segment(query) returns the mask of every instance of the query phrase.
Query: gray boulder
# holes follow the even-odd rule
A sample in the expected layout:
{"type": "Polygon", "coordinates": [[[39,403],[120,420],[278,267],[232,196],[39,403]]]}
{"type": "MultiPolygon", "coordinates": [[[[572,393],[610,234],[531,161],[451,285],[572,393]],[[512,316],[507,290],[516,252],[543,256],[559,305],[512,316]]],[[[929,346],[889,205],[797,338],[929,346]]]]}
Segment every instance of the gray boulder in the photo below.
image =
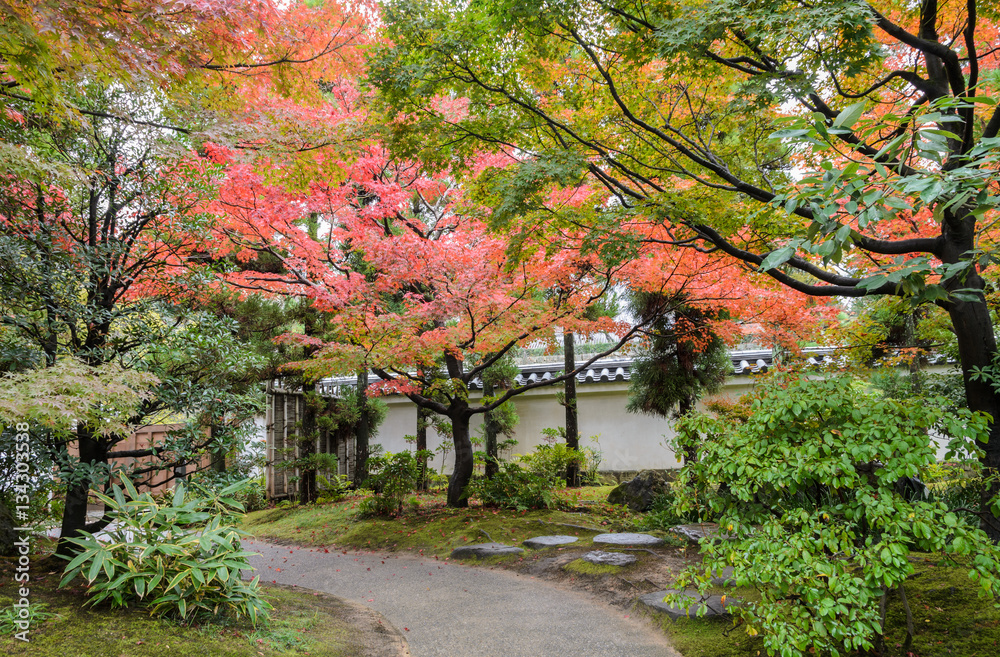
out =
{"type": "Polygon", "coordinates": [[[739,601],[728,596],[725,600],[720,595],[702,597],[697,591],[680,591],[672,589],[647,594],[640,597],[640,603],[652,609],[665,614],[674,621],[686,617],[695,617],[702,611],[704,617],[715,617],[729,615],[728,607],[739,605],[739,601]],[[695,603],[687,610],[667,604],[663,599],[667,594],[682,593],[684,597],[691,599],[695,603]]]}
{"type": "Polygon", "coordinates": [[[720,533],[718,524],[710,522],[679,525],[671,527],[668,531],[685,539],[693,544],[698,544],[702,539],[719,537],[726,538],[727,536],[720,533]]]}
{"type": "Polygon", "coordinates": [[[491,543],[476,544],[458,547],[453,550],[451,554],[451,558],[456,559],[463,559],[486,558],[496,556],[506,556],[523,554],[524,550],[520,548],[493,542],[491,543]]]}
{"type": "Polygon", "coordinates": [[[523,541],[524,546],[534,549],[539,549],[569,544],[579,541],[577,537],[564,535],[551,535],[549,536],[537,536],[523,541]]]}
{"type": "Polygon", "coordinates": [[[607,499],[610,504],[623,504],[628,506],[630,510],[636,512],[647,511],[651,508],[654,498],[668,490],[669,484],[662,473],[654,470],[643,470],[632,479],[617,486],[612,490],[607,499]]]}
{"type": "Polygon", "coordinates": [[[648,534],[623,532],[624,533],[610,533],[597,535],[592,539],[595,544],[604,544],[621,546],[644,547],[655,547],[663,545],[665,541],[661,539],[648,534]]]}
{"type": "Polygon", "coordinates": [[[621,553],[600,551],[591,551],[582,556],[583,560],[596,565],[627,566],[636,563],[637,559],[634,555],[630,555],[621,553]]]}

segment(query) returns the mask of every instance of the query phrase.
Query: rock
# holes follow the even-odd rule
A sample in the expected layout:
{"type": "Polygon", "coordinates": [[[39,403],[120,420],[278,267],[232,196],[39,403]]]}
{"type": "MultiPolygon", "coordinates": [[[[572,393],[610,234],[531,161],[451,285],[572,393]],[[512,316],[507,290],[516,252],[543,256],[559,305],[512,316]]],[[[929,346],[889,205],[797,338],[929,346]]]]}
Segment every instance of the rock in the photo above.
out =
{"type": "Polygon", "coordinates": [[[496,556],[505,556],[523,554],[524,549],[499,543],[493,542],[463,546],[454,549],[450,556],[455,559],[461,559],[486,558],[496,556]]]}
{"type": "Polygon", "coordinates": [[[654,470],[642,470],[632,479],[615,487],[608,496],[607,501],[611,504],[625,504],[634,512],[646,511],[651,508],[654,498],[668,490],[670,485],[662,473],[654,470]]]}
{"type": "Polygon", "coordinates": [[[590,563],[598,565],[625,566],[634,564],[637,560],[636,556],[621,553],[598,551],[592,551],[583,555],[582,559],[590,563]]]}
{"type": "Polygon", "coordinates": [[[683,608],[670,605],[662,600],[668,594],[679,593],[680,591],[672,589],[642,595],[639,599],[641,603],[659,612],[664,613],[673,620],[688,616],[695,617],[699,614],[700,610],[704,609],[704,617],[723,616],[728,615],[727,607],[738,605],[738,600],[727,597],[726,601],[722,602],[722,596],[717,595],[704,598],[696,591],[683,591],[683,595],[696,601],[686,612],[683,608]]]}
{"type": "Polygon", "coordinates": [[[552,535],[550,536],[539,536],[528,539],[522,542],[527,548],[538,549],[569,544],[578,541],[578,537],[563,535],[552,535]]]}
{"type": "Polygon", "coordinates": [[[727,537],[719,533],[719,527],[717,523],[696,523],[671,527],[668,531],[678,535],[692,543],[697,544],[702,538],[727,537]]]}
{"type": "Polygon", "coordinates": [[[929,500],[931,496],[931,492],[927,486],[917,477],[902,477],[896,481],[895,486],[896,492],[908,502],[929,500]]]}
{"type": "Polygon", "coordinates": [[[660,546],[664,543],[663,539],[658,538],[648,534],[625,532],[627,533],[617,533],[601,534],[594,537],[592,542],[596,543],[625,546],[650,547],[660,546]]]}
{"type": "Polygon", "coordinates": [[[712,580],[712,584],[714,587],[721,588],[732,586],[734,585],[733,574],[734,570],[732,566],[727,566],[715,575],[712,580]]]}

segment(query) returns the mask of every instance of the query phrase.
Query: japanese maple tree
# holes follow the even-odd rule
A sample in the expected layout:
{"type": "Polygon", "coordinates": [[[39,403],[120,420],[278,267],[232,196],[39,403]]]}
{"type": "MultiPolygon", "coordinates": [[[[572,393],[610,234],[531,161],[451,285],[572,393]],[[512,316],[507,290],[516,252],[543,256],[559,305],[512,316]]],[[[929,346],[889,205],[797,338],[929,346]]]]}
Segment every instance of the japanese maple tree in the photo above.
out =
{"type": "Polygon", "coordinates": [[[507,391],[501,398],[475,407],[469,400],[469,384],[517,345],[551,337],[554,324],[575,323],[580,331],[615,327],[608,321],[594,323],[581,319],[583,306],[602,292],[609,279],[576,252],[568,250],[509,260],[505,241],[489,233],[479,215],[485,211],[464,200],[460,184],[447,173],[432,174],[417,163],[395,159],[384,150],[373,145],[341,165],[347,179],[330,185],[315,181],[305,193],[270,185],[251,166],[235,167],[217,205],[224,218],[225,238],[217,254],[234,253],[237,259],[258,260],[265,254],[281,266],[274,271],[233,271],[226,279],[242,288],[308,297],[318,310],[330,313],[326,335],[289,338],[319,348],[313,358],[297,365],[313,377],[371,369],[381,377],[374,393],[402,392],[419,406],[447,416],[452,424],[457,462],[449,490],[449,504],[465,505],[465,489],[472,472],[471,418],[534,386],[507,391]],[[545,289],[561,290],[557,295],[542,295],[545,289]],[[430,374],[443,369],[444,378],[430,374]]]}
{"type": "MultiPolygon", "coordinates": [[[[801,298],[751,309],[746,290],[753,289],[752,276],[713,255],[686,254],[646,239],[630,261],[608,268],[586,245],[585,234],[571,231],[540,241],[521,240],[515,245],[488,230],[485,219],[494,211],[475,202],[453,172],[429,170],[418,162],[394,157],[384,148],[372,144],[336,166],[342,175],[329,184],[316,177],[305,191],[270,183],[261,162],[233,165],[215,208],[222,218],[214,256],[250,263],[273,262],[275,267],[237,266],[223,277],[237,288],[306,298],[328,318],[324,334],[288,337],[316,351],[311,359],[294,365],[312,378],[372,369],[380,378],[375,393],[403,393],[420,407],[450,418],[457,461],[449,489],[449,504],[465,505],[465,489],[473,470],[469,420],[532,388],[564,381],[623,344],[642,325],[630,326],[609,318],[588,319],[587,307],[614,283],[671,291],[667,298],[724,307],[733,320],[716,322],[715,328],[733,338],[740,330],[734,318],[771,317],[797,302],[803,317],[816,320],[801,298]],[[574,364],[560,377],[511,389],[474,405],[469,398],[470,384],[513,349],[531,342],[556,340],[555,328],[583,335],[605,330],[619,335],[619,344],[582,364],[574,364]]],[[[551,212],[578,212],[599,201],[600,188],[551,189],[540,203],[551,212]]],[[[476,162],[480,169],[510,166],[509,156],[490,156],[476,162]]],[[[697,345],[695,331],[686,336],[697,345]]]]}
{"type": "MultiPolygon", "coordinates": [[[[244,394],[263,364],[254,354],[234,348],[235,325],[188,309],[189,267],[201,258],[211,218],[203,206],[214,194],[218,165],[196,149],[207,138],[247,150],[260,144],[285,119],[280,110],[292,96],[304,104],[320,96],[316,83],[360,32],[362,21],[333,2],[316,7],[265,2],[126,3],[72,6],[66,3],[7,3],[0,38],[4,82],[0,91],[0,147],[5,155],[0,177],[0,235],[4,366],[16,369],[47,368],[70,356],[95,369],[110,363],[157,374],[160,384],[128,419],[132,424],[153,421],[164,411],[183,414],[194,423],[222,426],[252,406],[244,394]],[[266,98],[267,120],[245,113],[247,98],[266,98]]],[[[39,427],[37,444],[60,458],[67,495],[61,536],[69,539],[81,529],[98,530],[107,520],[86,524],[87,491],[107,484],[112,458],[153,458],[154,464],[131,472],[141,478],[158,469],[185,465],[200,448],[224,452],[228,446],[192,427],[188,436],[138,450],[120,450],[124,431],[100,431],[101,422],[80,421],[73,432],[53,434],[39,427]]],[[[291,133],[285,148],[303,148],[291,133]]]]}
{"type": "MultiPolygon", "coordinates": [[[[982,271],[993,261],[1000,112],[995,97],[997,15],[994,3],[893,2],[889,0],[745,3],[740,0],[583,0],[563,3],[391,2],[386,10],[387,44],[375,59],[375,77],[390,103],[424,136],[427,153],[452,143],[449,153],[478,142],[535,153],[535,176],[585,175],[605,185],[617,199],[605,227],[642,218],[662,225],[676,246],[713,251],[760,269],[783,286],[819,297],[897,296],[918,304],[935,304],[947,311],[956,337],[968,408],[1000,418],[1000,387],[996,386],[997,342],[982,271]],[[445,92],[469,98],[469,114],[460,120],[445,116],[424,100],[445,92]],[[426,141],[438,129],[443,139],[426,141]]],[[[1000,423],[994,422],[981,459],[989,482],[981,499],[981,528],[1000,541],[1000,423]]],[[[525,185],[510,185],[512,198],[524,197],[525,185]]]]}

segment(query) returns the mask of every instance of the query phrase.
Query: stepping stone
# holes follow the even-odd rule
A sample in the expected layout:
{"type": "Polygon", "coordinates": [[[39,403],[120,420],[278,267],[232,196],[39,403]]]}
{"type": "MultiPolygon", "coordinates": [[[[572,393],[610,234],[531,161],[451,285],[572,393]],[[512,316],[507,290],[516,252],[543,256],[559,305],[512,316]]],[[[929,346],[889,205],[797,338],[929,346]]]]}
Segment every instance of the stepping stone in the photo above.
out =
{"type": "Polygon", "coordinates": [[[563,535],[551,535],[549,536],[539,536],[528,539],[522,542],[527,548],[538,549],[569,544],[578,541],[578,537],[563,535]]]}
{"type": "Polygon", "coordinates": [[[652,547],[664,544],[663,539],[657,538],[649,534],[627,533],[617,533],[601,534],[593,538],[593,542],[603,544],[626,546],[652,547]]]}
{"type": "Polygon", "coordinates": [[[455,559],[462,559],[485,558],[497,556],[505,556],[523,554],[524,549],[499,543],[493,542],[463,546],[454,549],[450,556],[455,559]]]}
{"type": "Polygon", "coordinates": [[[672,594],[682,592],[674,589],[669,589],[644,595],[639,598],[641,603],[654,610],[665,614],[673,620],[686,617],[697,617],[700,610],[705,609],[704,617],[715,617],[728,615],[727,607],[738,605],[738,601],[728,596],[724,603],[721,596],[716,595],[704,598],[696,591],[683,591],[684,596],[696,601],[687,612],[682,608],[670,605],[662,600],[668,594],[672,594]]]}
{"type": "Polygon", "coordinates": [[[714,587],[720,588],[732,586],[736,583],[733,577],[734,570],[732,566],[727,566],[711,580],[714,587]]]}
{"type": "Polygon", "coordinates": [[[688,524],[671,527],[668,531],[678,535],[693,544],[697,544],[701,539],[708,538],[727,537],[727,535],[720,534],[718,523],[696,523],[694,524],[688,524]]]}
{"type": "Polygon", "coordinates": [[[591,551],[582,556],[582,560],[598,565],[625,566],[633,564],[637,561],[637,557],[628,554],[598,551],[591,551]]]}

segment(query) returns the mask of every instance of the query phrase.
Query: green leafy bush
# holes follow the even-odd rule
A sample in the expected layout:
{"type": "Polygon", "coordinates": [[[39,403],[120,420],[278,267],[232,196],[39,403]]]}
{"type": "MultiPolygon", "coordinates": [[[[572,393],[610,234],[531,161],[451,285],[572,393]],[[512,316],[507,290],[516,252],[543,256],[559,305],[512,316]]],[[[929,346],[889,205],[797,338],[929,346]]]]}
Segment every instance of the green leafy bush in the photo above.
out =
{"type": "Polygon", "coordinates": [[[246,533],[223,523],[244,511],[236,497],[245,483],[239,482],[223,489],[213,496],[201,497],[187,494],[183,483],[178,483],[169,501],[158,501],[148,493],[139,494],[130,480],[122,476],[123,489],[114,484],[111,496],[97,494],[110,510],[114,522],[101,537],[85,532],[83,538],[70,539],[81,551],[67,564],[61,587],[80,575],[88,582],[92,605],[109,600],[114,608],[138,604],[149,608],[154,615],[178,614],[182,619],[201,611],[212,614],[227,612],[240,616],[246,615],[253,624],[266,619],[270,606],[261,596],[258,578],[246,583],[240,576],[241,569],[252,570],[246,558],[253,553],[242,550],[241,539],[246,533]]]}
{"type": "Polygon", "coordinates": [[[517,463],[502,463],[499,470],[492,479],[479,478],[474,480],[470,486],[471,495],[479,499],[486,505],[521,510],[552,507],[556,502],[554,492],[556,484],[552,477],[546,476],[524,469],[517,463]]]}
{"type": "Polygon", "coordinates": [[[519,460],[520,464],[533,474],[549,479],[554,482],[564,477],[569,464],[574,463],[583,471],[586,466],[586,459],[578,450],[567,447],[564,443],[540,444],[533,453],[522,455],[519,460]]]}
{"type": "Polygon", "coordinates": [[[677,525],[698,522],[702,520],[699,509],[692,509],[684,513],[679,513],[676,507],[677,501],[677,492],[672,483],[667,490],[654,498],[650,509],[646,512],[637,514],[632,520],[632,529],[639,531],[666,531],[677,525]]]}
{"type": "Polygon", "coordinates": [[[318,502],[326,503],[331,502],[335,502],[343,499],[352,488],[353,484],[346,475],[332,474],[328,477],[318,473],[316,479],[319,493],[318,502]]]}
{"type": "MultiPolygon", "coordinates": [[[[929,438],[930,431],[951,437],[949,458],[972,459],[979,451],[975,441],[986,439],[987,419],[967,411],[945,412],[943,404],[887,399],[872,395],[846,376],[819,381],[778,379],[759,388],[744,422],[721,421],[705,416],[688,417],[679,424],[678,449],[697,448],[699,460],[682,469],[675,510],[681,514],[702,509],[716,517],[729,539],[702,541],[703,564],[684,572],[675,585],[709,590],[712,574],[732,565],[736,586],[753,587],[761,599],[732,609],[752,635],[760,634],[768,653],[784,657],[880,650],[885,629],[879,603],[890,594],[904,598],[904,584],[914,569],[908,557],[912,550],[942,553],[945,559],[968,566],[971,585],[987,600],[1000,596],[1000,551],[977,526],[952,512],[940,501],[909,498],[896,483],[902,478],[918,476],[935,463],[936,447],[929,438]]],[[[668,596],[676,604],[684,601],[676,596],[668,596]]]]}
{"type": "Polygon", "coordinates": [[[974,511],[978,509],[986,481],[982,475],[982,464],[977,461],[969,461],[962,463],[948,462],[932,464],[924,474],[923,479],[935,499],[944,503],[950,510],[974,524],[979,521],[974,511]]]}
{"type": "Polygon", "coordinates": [[[592,445],[582,448],[581,452],[584,465],[581,470],[581,475],[583,483],[589,485],[598,485],[600,481],[599,467],[603,459],[603,452],[599,444],[600,435],[595,435],[590,437],[592,445]]]}
{"type": "Polygon", "coordinates": [[[424,459],[432,457],[432,453],[426,450],[420,450],[415,454],[408,451],[371,456],[368,459],[369,477],[365,483],[365,487],[373,491],[373,496],[362,500],[359,507],[362,514],[371,515],[389,515],[402,513],[404,499],[415,490],[421,474],[421,464],[424,459]]]}
{"type": "MultiPolygon", "coordinates": [[[[537,446],[533,453],[520,456],[518,463],[502,463],[499,472],[491,479],[477,479],[472,484],[470,495],[478,498],[488,505],[521,510],[539,508],[550,508],[558,501],[553,491],[565,485],[564,479],[567,467],[571,463],[577,463],[582,469],[586,464],[585,455],[561,443],[548,443],[537,446]]],[[[551,428],[547,433],[555,433],[551,428]]]]}

